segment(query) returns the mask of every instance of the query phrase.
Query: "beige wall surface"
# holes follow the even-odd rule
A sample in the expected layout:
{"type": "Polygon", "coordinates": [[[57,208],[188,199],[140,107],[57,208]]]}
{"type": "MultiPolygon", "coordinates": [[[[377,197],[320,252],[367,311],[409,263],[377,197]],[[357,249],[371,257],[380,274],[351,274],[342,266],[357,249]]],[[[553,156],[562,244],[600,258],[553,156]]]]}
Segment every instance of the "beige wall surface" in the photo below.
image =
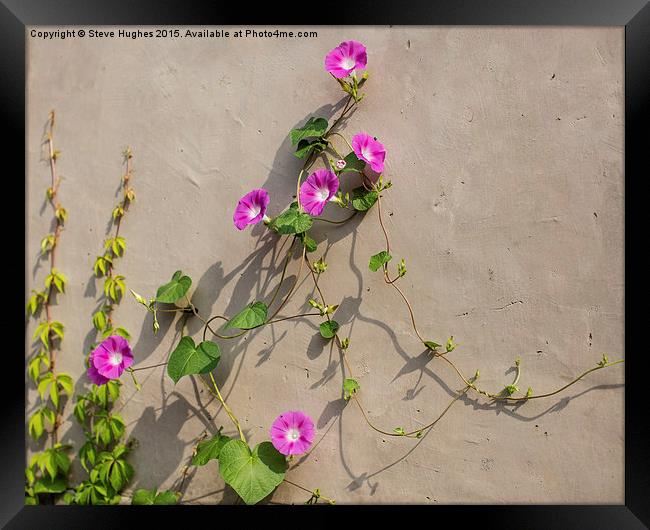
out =
{"type": "MultiPolygon", "coordinates": [[[[194,300],[201,312],[232,315],[252,299],[269,299],[278,279],[277,240],[259,227],[240,233],[232,226],[233,205],[247,190],[263,186],[271,193],[270,215],[276,214],[290,201],[301,162],[293,156],[287,132],[313,115],[333,116],[344,94],[323,68],[324,55],[342,40],[357,39],[367,45],[369,78],[364,102],[342,129],[347,136],[363,130],[377,136],[388,147],[386,174],[395,184],[382,201],[395,259],[406,258],[408,274],[402,281],[424,334],[440,341],[453,334],[459,345],[451,356],[468,376],[480,368],[482,385],[495,392],[512,381],[513,359],[522,357],[522,386],[540,393],[560,387],[608,353],[610,359],[624,357],[623,268],[624,28],[520,27],[313,27],[319,37],[303,39],[247,38],[27,39],[27,290],[42,283],[48,266],[38,255],[40,239],[50,230],[51,210],[43,205],[49,175],[40,144],[49,109],[57,110],[56,146],[62,151],[60,199],[69,212],[57,259],[70,284],[52,312],[67,327],[59,368],[74,375],[78,393],[86,386],[82,356],[93,339],[91,317],[102,288],[92,276],[93,259],[100,253],[123,170],[121,150],[132,146],[136,199],[121,228],[129,247],[116,268],[131,289],[149,296],[180,267],[194,279],[194,300]]],[[[319,337],[316,319],[281,322],[222,345],[222,359],[215,375],[253,444],[267,439],[269,425],[280,412],[298,407],[316,419],[319,444],[287,477],[344,503],[624,503],[624,365],[592,374],[559,395],[514,407],[490,403],[471,394],[456,403],[440,423],[421,440],[384,437],[367,427],[357,407],[342,400],[340,356],[319,337]]],[[[462,385],[448,365],[423,353],[398,294],[367,269],[368,257],[384,248],[375,210],[339,228],[319,227],[314,233],[330,266],[320,281],[331,303],[342,303],[336,317],[351,340],[349,359],[362,387],[361,398],[371,420],[385,429],[421,427],[436,417],[462,385]]],[[[132,488],[173,487],[202,430],[234,432],[227,417],[201,385],[185,377],[175,386],[162,368],[141,372],[142,391],[137,392],[126,373],[119,408],[139,446],[130,458],[136,470],[132,488]]],[[[150,316],[129,296],[116,311],[115,320],[132,332],[136,364],[164,363],[180,334],[178,322],[161,315],[161,332],[153,337],[150,316]]],[[[190,503],[232,503],[236,496],[222,484],[215,461],[191,472],[184,500],[190,503]]],[[[83,438],[68,406],[61,439],[79,446],[83,438]]],[[[306,494],[283,483],[271,497],[272,502],[304,502],[306,494]]],[[[306,280],[282,314],[303,312],[311,291],[306,280]]],[[[29,385],[28,412],[37,404],[36,392],[29,385]]],[[[31,352],[32,319],[27,329],[26,350],[31,352]]],[[[201,323],[191,322],[188,330],[199,337],[201,323]]],[[[289,265],[289,277],[298,273],[296,260],[289,265]]],[[[329,218],[342,214],[329,205],[329,218]]]]}

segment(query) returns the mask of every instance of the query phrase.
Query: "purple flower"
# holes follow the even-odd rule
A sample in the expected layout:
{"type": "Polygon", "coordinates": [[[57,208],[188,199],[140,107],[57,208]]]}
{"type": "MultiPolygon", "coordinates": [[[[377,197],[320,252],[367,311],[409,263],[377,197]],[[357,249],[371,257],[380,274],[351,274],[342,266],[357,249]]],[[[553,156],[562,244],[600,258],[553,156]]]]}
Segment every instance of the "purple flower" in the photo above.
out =
{"type": "Polygon", "coordinates": [[[87,374],[93,383],[98,385],[105,384],[108,380],[119,378],[125,369],[132,365],[134,360],[132,351],[126,339],[118,335],[114,335],[105,339],[91,354],[89,358],[90,364],[87,374]]]}
{"type": "Polygon", "coordinates": [[[340,45],[333,49],[325,56],[325,69],[337,78],[343,78],[349,75],[356,69],[365,69],[367,62],[366,46],[357,41],[351,40],[338,44],[340,45]]]}
{"type": "Polygon", "coordinates": [[[305,453],[312,444],[315,436],[315,431],[314,424],[311,418],[301,411],[288,411],[277,417],[273,423],[270,430],[271,441],[273,445],[281,454],[288,455],[295,455],[305,453]]]}
{"type": "Polygon", "coordinates": [[[90,355],[88,360],[89,366],[87,371],[87,375],[93,384],[100,386],[107,383],[109,379],[101,375],[98,371],[94,364],[93,358],[94,358],[93,351],[90,355]]]}
{"type": "Polygon", "coordinates": [[[270,199],[268,193],[265,189],[255,189],[245,195],[239,200],[234,212],[233,219],[235,225],[237,229],[242,230],[248,225],[257,223],[264,218],[270,199]]]}
{"type": "Polygon", "coordinates": [[[339,181],[335,174],[331,171],[326,169],[319,169],[310,175],[302,184],[300,188],[300,202],[306,212],[313,216],[317,216],[321,214],[325,205],[337,192],[339,185],[339,181]]]}
{"type": "Polygon", "coordinates": [[[353,136],[352,141],[352,146],[354,151],[358,158],[370,164],[371,168],[378,173],[383,172],[386,153],[384,146],[371,136],[365,133],[360,133],[353,136]]]}

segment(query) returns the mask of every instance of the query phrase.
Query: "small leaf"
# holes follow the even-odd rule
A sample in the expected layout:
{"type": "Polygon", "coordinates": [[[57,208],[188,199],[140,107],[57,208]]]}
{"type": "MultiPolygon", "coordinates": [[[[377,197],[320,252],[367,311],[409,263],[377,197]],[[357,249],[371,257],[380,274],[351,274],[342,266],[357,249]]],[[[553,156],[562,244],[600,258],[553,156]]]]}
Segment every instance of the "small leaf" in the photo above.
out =
{"type": "Polygon", "coordinates": [[[356,379],[350,378],[346,378],[343,384],[344,394],[344,398],[347,402],[360,388],[360,386],[356,379]]]}
{"type": "Polygon", "coordinates": [[[158,493],[155,488],[152,490],[139,489],[134,492],[132,499],[132,505],[175,505],[178,501],[178,493],[169,490],[158,493]]]}
{"type": "Polygon", "coordinates": [[[352,190],[352,205],[355,210],[360,211],[366,211],[374,205],[378,198],[378,193],[374,190],[367,190],[362,186],[356,188],[352,190]]]}
{"type": "Polygon", "coordinates": [[[167,490],[168,491],[159,492],[156,497],[154,501],[154,505],[174,505],[178,503],[179,494],[175,492],[167,490]]]}
{"type": "Polygon", "coordinates": [[[176,383],[185,375],[207,373],[213,370],[217,365],[219,361],[221,353],[219,347],[216,343],[209,341],[205,341],[196,346],[193,339],[188,336],[184,336],[170,356],[167,366],[167,372],[171,379],[176,383]]]}
{"type": "Polygon", "coordinates": [[[387,263],[393,258],[389,253],[385,251],[381,251],[370,258],[369,265],[369,269],[374,272],[375,272],[386,263],[387,263]]]}
{"type": "Polygon", "coordinates": [[[44,431],[43,418],[41,410],[37,410],[30,418],[28,424],[28,431],[31,436],[37,441],[42,435],[44,431]]]}
{"type": "Polygon", "coordinates": [[[107,322],[106,314],[100,310],[93,314],[92,321],[95,329],[101,332],[106,328],[107,322]]]}
{"type": "Polygon", "coordinates": [[[316,241],[305,233],[300,233],[298,236],[303,245],[306,249],[306,252],[309,253],[313,252],[317,250],[317,245],[316,241]]]}
{"type": "Polygon", "coordinates": [[[156,301],[163,303],[173,303],[185,295],[189,289],[192,283],[191,278],[185,275],[183,275],[181,270],[179,270],[174,273],[170,282],[162,286],[157,290],[156,297],[156,301]]]}
{"type": "Polygon", "coordinates": [[[320,324],[319,328],[321,336],[326,339],[330,339],[334,337],[336,333],[339,328],[339,324],[334,320],[330,320],[324,322],[320,324]]]}
{"type": "Polygon", "coordinates": [[[233,329],[233,328],[245,330],[252,329],[260,326],[266,322],[268,310],[267,306],[263,302],[255,301],[246,307],[236,315],[226,324],[225,329],[233,329]]]}
{"type": "Polygon", "coordinates": [[[393,432],[401,436],[405,436],[406,434],[405,430],[401,427],[397,427],[393,429],[393,432]]]}
{"type": "Polygon", "coordinates": [[[450,336],[446,343],[445,347],[447,352],[449,352],[453,351],[456,347],[457,346],[453,339],[453,336],[450,336]]]}
{"type": "Polygon", "coordinates": [[[204,466],[209,460],[218,459],[221,450],[225,444],[231,440],[230,437],[219,434],[217,434],[209,440],[204,441],[198,444],[196,454],[192,459],[192,465],[197,466],[204,466]]]}
{"type": "Polygon", "coordinates": [[[365,168],[366,162],[358,158],[354,152],[355,151],[351,151],[344,159],[346,164],[344,168],[341,172],[351,171],[360,172],[365,168]]]}
{"type": "Polygon", "coordinates": [[[309,141],[304,139],[298,143],[296,151],[294,152],[294,156],[301,159],[306,157],[312,150],[316,153],[320,153],[327,147],[327,143],[320,140],[309,141]]]}
{"type": "Polygon", "coordinates": [[[424,345],[429,349],[435,352],[437,349],[438,348],[442,346],[442,345],[437,343],[433,341],[424,341],[424,345]]]}
{"type": "Polygon", "coordinates": [[[118,327],[113,329],[111,334],[113,334],[121,336],[128,340],[132,339],[130,334],[125,328],[121,327],[118,327]]]}

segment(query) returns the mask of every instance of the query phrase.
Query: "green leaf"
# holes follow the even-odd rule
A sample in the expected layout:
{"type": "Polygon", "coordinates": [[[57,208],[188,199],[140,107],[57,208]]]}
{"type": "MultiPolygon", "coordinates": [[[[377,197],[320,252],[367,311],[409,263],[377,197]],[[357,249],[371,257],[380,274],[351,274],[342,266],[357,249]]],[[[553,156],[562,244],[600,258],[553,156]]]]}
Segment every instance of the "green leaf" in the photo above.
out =
{"type": "Polygon", "coordinates": [[[348,154],[344,159],[346,163],[345,168],[341,172],[351,171],[360,172],[365,168],[366,162],[358,158],[353,151],[348,154]]]}
{"type": "Polygon", "coordinates": [[[37,410],[30,418],[28,424],[28,431],[31,436],[37,441],[42,435],[44,431],[42,410],[37,410]]]}
{"type": "Polygon", "coordinates": [[[36,481],[34,485],[34,493],[38,494],[45,493],[62,493],[66,488],[66,477],[58,476],[53,479],[51,477],[45,476],[36,481]]]}
{"type": "Polygon", "coordinates": [[[290,132],[290,136],[292,145],[295,145],[305,138],[312,137],[321,137],[326,131],[328,126],[328,122],[325,118],[310,117],[306,123],[302,127],[294,129],[290,132]]]}
{"type": "Polygon", "coordinates": [[[95,464],[97,457],[97,450],[95,446],[89,439],[79,450],[79,459],[82,466],[88,473],[95,464]]]}
{"type": "Polygon", "coordinates": [[[221,353],[219,347],[216,343],[209,341],[205,341],[196,346],[193,339],[188,336],[184,336],[170,356],[167,366],[167,372],[171,379],[176,383],[185,375],[205,373],[212,371],[217,365],[219,361],[221,353]]]}
{"type": "Polygon", "coordinates": [[[73,392],[73,381],[71,376],[67,374],[59,373],[56,378],[59,386],[70,396],[73,392]]]}
{"type": "Polygon", "coordinates": [[[153,505],[156,497],[156,490],[137,489],[134,493],[132,497],[132,505],[153,505]]]}
{"type": "Polygon", "coordinates": [[[198,443],[197,452],[193,458],[191,463],[195,466],[204,466],[209,460],[218,459],[221,450],[225,444],[232,439],[219,433],[209,440],[198,443]]]}
{"type": "Polygon", "coordinates": [[[355,210],[360,211],[365,211],[369,209],[374,205],[378,198],[378,193],[374,190],[367,190],[362,186],[352,190],[352,205],[355,210]]]}
{"type": "Polygon", "coordinates": [[[106,327],[107,322],[106,313],[100,310],[94,313],[92,319],[93,324],[96,330],[103,331],[106,327]]]}
{"type": "Polygon", "coordinates": [[[185,295],[189,289],[192,283],[192,281],[190,277],[183,275],[181,270],[177,270],[173,275],[170,282],[162,286],[157,290],[156,297],[156,302],[169,303],[173,303],[185,295]]]}
{"type": "Polygon", "coordinates": [[[424,345],[429,349],[435,352],[437,348],[441,347],[441,344],[439,344],[433,341],[424,341],[424,345]]]}
{"type": "Polygon", "coordinates": [[[294,152],[294,156],[301,159],[306,157],[312,150],[316,153],[323,151],[327,147],[327,143],[318,139],[311,142],[303,138],[298,144],[296,151],[294,152]]]}
{"type": "Polygon", "coordinates": [[[247,505],[255,504],[263,499],[272,492],[283,481],[287,468],[286,458],[276,450],[270,442],[263,442],[259,444],[251,451],[247,444],[240,440],[231,440],[222,447],[219,457],[219,471],[225,482],[233,488],[247,505]]]}
{"type": "Polygon", "coordinates": [[[317,250],[317,245],[316,241],[312,238],[305,232],[298,235],[299,238],[305,248],[307,253],[313,252],[317,250]]]}
{"type": "Polygon", "coordinates": [[[360,388],[360,385],[355,379],[351,378],[346,378],[343,384],[344,394],[344,398],[347,402],[360,388]]]}
{"type": "Polygon", "coordinates": [[[177,493],[169,490],[158,493],[155,487],[153,490],[139,489],[134,492],[132,499],[132,505],[175,505],[178,501],[178,497],[177,493]]]}
{"type": "Polygon", "coordinates": [[[393,429],[393,432],[401,436],[405,436],[406,434],[405,430],[401,427],[397,427],[393,429]]]}
{"type": "Polygon", "coordinates": [[[158,493],[154,501],[154,505],[173,505],[177,504],[179,496],[176,492],[166,490],[158,493]]]}
{"type": "Polygon", "coordinates": [[[252,329],[261,325],[264,324],[267,318],[268,308],[263,302],[255,301],[246,307],[236,315],[226,324],[225,329],[233,329],[233,328],[245,330],[252,329]]]}
{"type": "Polygon", "coordinates": [[[447,352],[449,352],[453,351],[456,347],[457,346],[453,339],[453,336],[449,336],[451,337],[447,340],[445,347],[447,352]]]}
{"type": "Polygon", "coordinates": [[[299,234],[305,232],[310,229],[313,223],[313,218],[304,212],[300,212],[295,208],[289,208],[272,220],[271,227],[274,229],[280,234],[299,234]]]}
{"type": "Polygon", "coordinates": [[[322,322],[319,327],[321,336],[326,339],[330,339],[334,337],[336,333],[339,328],[339,324],[333,320],[322,322]]]}
{"type": "Polygon", "coordinates": [[[374,272],[375,272],[386,263],[387,263],[393,258],[389,253],[385,251],[381,251],[370,258],[369,265],[369,269],[374,272]]]}
{"type": "Polygon", "coordinates": [[[128,340],[132,339],[130,334],[125,328],[121,327],[118,327],[113,329],[111,334],[113,335],[117,335],[121,336],[126,339],[128,340]]]}

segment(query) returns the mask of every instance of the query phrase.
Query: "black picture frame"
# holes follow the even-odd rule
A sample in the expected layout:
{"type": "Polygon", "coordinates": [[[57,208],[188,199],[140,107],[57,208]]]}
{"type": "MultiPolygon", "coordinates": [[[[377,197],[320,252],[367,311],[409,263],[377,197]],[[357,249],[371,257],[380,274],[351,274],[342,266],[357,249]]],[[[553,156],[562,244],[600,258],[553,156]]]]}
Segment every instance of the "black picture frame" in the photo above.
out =
{"type": "MultiPolygon", "coordinates": [[[[464,526],[528,529],[575,528],[632,529],[650,526],[650,428],[646,416],[649,365],[642,334],[645,312],[639,302],[648,282],[642,278],[640,270],[644,261],[637,258],[644,246],[641,218],[642,185],[649,174],[646,162],[650,99],[650,4],[645,0],[472,0],[437,2],[371,2],[361,0],[343,3],[339,11],[334,4],[309,4],[292,8],[302,17],[301,24],[315,25],[484,25],[625,26],[625,341],[626,349],[625,378],[625,505],[557,506],[524,505],[510,506],[370,506],[308,507],[325,511],[340,526],[354,511],[366,516],[380,510],[387,524],[417,524],[414,515],[439,526],[442,517],[464,526]]],[[[25,56],[26,38],[25,25],[260,25],[268,26],[294,24],[279,13],[277,3],[229,5],[211,0],[28,0],[0,0],[0,55],[2,62],[1,104],[5,137],[2,153],[6,173],[2,176],[4,201],[5,237],[15,231],[7,217],[14,218],[22,205],[26,228],[25,185],[17,175],[25,174],[25,56]]],[[[0,524],[12,529],[34,528],[61,529],[133,527],[140,508],[119,506],[104,508],[65,506],[24,506],[25,420],[24,358],[18,353],[21,347],[4,351],[1,445],[2,464],[0,506],[0,524]]],[[[187,519],[182,507],[167,507],[147,512],[147,526],[159,518],[169,525],[206,524],[187,519]]],[[[25,291],[17,282],[4,280],[20,292],[6,301],[17,321],[20,317],[19,307],[24,306],[25,291]]],[[[17,270],[7,273],[18,276],[19,260],[5,238],[3,259],[17,270]]],[[[220,506],[214,522],[218,524],[237,507],[220,506]]],[[[21,273],[26,277],[26,262],[21,273]]]]}

